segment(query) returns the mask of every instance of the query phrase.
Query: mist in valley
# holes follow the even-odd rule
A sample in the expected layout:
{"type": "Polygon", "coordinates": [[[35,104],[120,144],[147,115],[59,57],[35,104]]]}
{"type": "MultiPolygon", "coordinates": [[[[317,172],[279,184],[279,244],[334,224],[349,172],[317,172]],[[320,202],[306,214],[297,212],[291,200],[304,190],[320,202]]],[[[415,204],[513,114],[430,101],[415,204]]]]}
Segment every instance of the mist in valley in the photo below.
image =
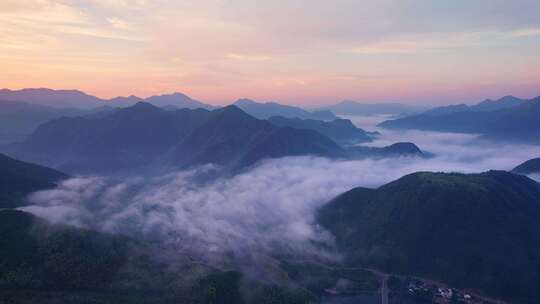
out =
{"type": "Polygon", "coordinates": [[[510,170],[523,161],[540,155],[540,146],[510,145],[480,141],[476,135],[417,131],[387,131],[374,128],[376,122],[372,116],[366,126],[360,118],[354,122],[369,131],[379,131],[380,135],[369,146],[383,146],[400,141],[415,142],[422,150],[435,154],[432,158],[401,157],[395,158],[352,160],[333,160],[325,158],[304,156],[265,160],[245,172],[229,177],[214,174],[219,168],[208,165],[158,176],[133,176],[121,179],[103,176],[80,176],[63,181],[56,189],[37,192],[27,197],[32,206],[20,208],[56,223],[60,223],[138,238],[156,240],[181,252],[191,253],[210,263],[221,264],[223,255],[232,253],[233,257],[260,256],[316,257],[327,259],[340,259],[333,251],[333,236],[318,226],[315,220],[318,209],[338,195],[355,187],[375,188],[408,174],[422,171],[475,173],[490,170],[510,170]]]}

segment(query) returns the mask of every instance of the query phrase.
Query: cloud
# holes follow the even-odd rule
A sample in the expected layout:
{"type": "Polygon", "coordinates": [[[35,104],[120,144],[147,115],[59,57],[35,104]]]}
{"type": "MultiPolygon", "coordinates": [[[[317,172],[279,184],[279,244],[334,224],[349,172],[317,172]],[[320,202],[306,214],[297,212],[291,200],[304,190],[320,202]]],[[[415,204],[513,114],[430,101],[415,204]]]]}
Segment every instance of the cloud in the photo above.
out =
{"type": "Polygon", "coordinates": [[[532,95],[538,86],[537,40],[528,38],[525,45],[521,37],[532,36],[540,26],[536,13],[540,8],[539,1],[448,1],[392,0],[370,1],[345,0],[327,1],[320,0],[262,1],[232,0],[171,1],[125,0],[7,0],[0,3],[0,35],[1,63],[5,72],[0,77],[0,82],[9,87],[43,86],[56,88],[73,87],[104,97],[134,94],[144,96],[182,90],[198,99],[213,103],[226,103],[245,94],[260,99],[309,104],[349,99],[401,100],[407,102],[449,102],[464,96],[471,98],[491,97],[501,92],[532,95]],[[344,80],[335,75],[355,75],[344,80]]]}
{"type": "Polygon", "coordinates": [[[523,37],[536,36],[540,35],[540,28],[530,28],[526,29],[522,29],[518,30],[512,32],[512,35],[518,37],[523,37]]]}
{"type": "Polygon", "coordinates": [[[255,61],[263,61],[270,60],[273,58],[272,57],[264,55],[254,55],[248,54],[234,53],[230,53],[226,55],[227,58],[236,60],[255,61]]]}
{"type": "Polygon", "coordinates": [[[321,243],[331,248],[333,241],[332,236],[315,224],[316,211],[337,195],[358,186],[375,188],[413,172],[422,171],[462,172],[469,173],[486,171],[492,169],[509,170],[526,160],[540,155],[540,146],[492,144],[478,141],[475,135],[413,131],[405,132],[384,132],[372,145],[381,146],[398,141],[413,141],[425,150],[436,153],[433,159],[403,158],[341,161],[312,157],[291,157],[264,161],[251,170],[235,176],[206,179],[213,174],[215,167],[208,165],[188,171],[181,171],[161,176],[135,176],[120,180],[104,177],[77,177],[62,182],[56,189],[37,192],[28,197],[32,205],[22,209],[56,222],[160,241],[175,248],[181,252],[189,252],[208,261],[231,254],[236,257],[312,254],[321,257],[334,257],[331,253],[320,248],[321,243]]]}

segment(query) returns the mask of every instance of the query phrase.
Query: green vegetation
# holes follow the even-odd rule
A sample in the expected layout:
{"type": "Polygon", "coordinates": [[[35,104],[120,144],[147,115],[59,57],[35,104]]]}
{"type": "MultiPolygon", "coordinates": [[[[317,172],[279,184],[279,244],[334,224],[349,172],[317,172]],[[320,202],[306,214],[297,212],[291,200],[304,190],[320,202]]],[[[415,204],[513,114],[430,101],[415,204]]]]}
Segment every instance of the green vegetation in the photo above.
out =
{"type": "Polygon", "coordinates": [[[378,268],[391,272],[415,275],[436,279],[457,287],[478,289],[492,296],[515,300],[520,303],[537,303],[540,298],[540,244],[540,185],[527,177],[499,171],[493,171],[481,174],[471,174],[415,173],[376,189],[357,188],[343,194],[320,210],[318,221],[335,235],[338,246],[346,253],[348,263],[378,268]]]}
{"type": "Polygon", "coordinates": [[[126,260],[127,248],[125,240],[120,238],[74,228],[50,226],[30,214],[18,211],[6,210],[0,212],[0,284],[0,288],[5,289],[89,290],[107,287],[112,280],[114,275],[126,260]]]}

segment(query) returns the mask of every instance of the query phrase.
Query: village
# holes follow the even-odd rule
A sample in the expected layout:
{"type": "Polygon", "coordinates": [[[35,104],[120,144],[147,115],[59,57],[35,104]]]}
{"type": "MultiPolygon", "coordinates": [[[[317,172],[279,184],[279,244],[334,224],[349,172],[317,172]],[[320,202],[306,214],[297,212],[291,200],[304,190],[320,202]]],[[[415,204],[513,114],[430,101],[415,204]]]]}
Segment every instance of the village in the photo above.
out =
{"type": "Polygon", "coordinates": [[[402,301],[407,297],[415,303],[451,304],[502,304],[502,302],[498,302],[493,300],[489,300],[470,293],[453,288],[439,285],[435,283],[430,283],[417,279],[413,279],[409,278],[404,280],[394,277],[389,279],[392,291],[391,299],[390,303],[394,304],[409,303],[411,301],[402,301]]]}

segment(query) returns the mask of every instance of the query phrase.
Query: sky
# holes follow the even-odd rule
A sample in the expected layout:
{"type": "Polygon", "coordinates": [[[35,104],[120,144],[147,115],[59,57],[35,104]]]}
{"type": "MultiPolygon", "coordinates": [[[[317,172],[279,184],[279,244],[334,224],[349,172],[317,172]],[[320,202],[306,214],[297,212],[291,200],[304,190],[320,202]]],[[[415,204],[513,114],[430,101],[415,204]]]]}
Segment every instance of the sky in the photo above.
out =
{"type": "Polygon", "coordinates": [[[512,94],[519,97],[532,98],[540,94],[540,0],[460,0],[444,1],[400,0],[271,0],[266,1],[238,0],[2,0],[0,6],[0,88],[47,87],[57,89],[78,89],[104,98],[134,94],[142,97],[176,91],[185,93],[196,99],[213,104],[224,104],[242,97],[308,106],[332,103],[347,99],[365,102],[395,102],[436,104],[470,102],[512,94]]]}

